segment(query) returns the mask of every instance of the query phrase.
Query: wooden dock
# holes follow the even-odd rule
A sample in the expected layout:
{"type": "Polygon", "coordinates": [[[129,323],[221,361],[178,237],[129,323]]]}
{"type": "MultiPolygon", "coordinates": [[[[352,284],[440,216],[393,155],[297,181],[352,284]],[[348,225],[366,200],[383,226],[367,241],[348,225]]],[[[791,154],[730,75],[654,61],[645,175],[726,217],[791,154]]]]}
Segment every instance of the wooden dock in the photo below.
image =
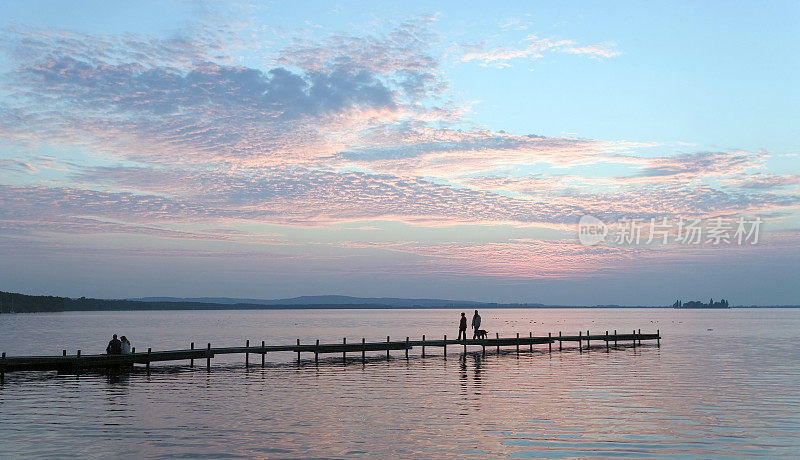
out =
{"type": "Polygon", "coordinates": [[[189,349],[179,350],[153,351],[149,348],[144,352],[133,350],[132,354],[120,355],[82,355],[79,349],[76,354],[68,355],[66,350],[55,356],[28,356],[12,357],[3,352],[0,358],[0,379],[8,372],[21,371],[76,371],[81,369],[131,367],[136,364],[144,364],[148,370],[152,362],[189,361],[194,368],[194,360],[206,360],[206,369],[210,370],[212,357],[224,354],[245,354],[245,367],[250,367],[250,355],[260,355],[263,368],[267,353],[282,352],[296,353],[298,364],[302,353],[313,354],[313,359],[317,363],[321,354],[341,353],[343,361],[347,363],[347,355],[355,356],[366,362],[368,352],[385,352],[388,359],[391,351],[403,351],[405,358],[409,358],[409,351],[418,347],[425,358],[427,348],[442,348],[442,355],[447,355],[447,347],[463,347],[463,353],[467,352],[467,346],[480,346],[484,355],[488,347],[499,353],[501,347],[515,347],[516,353],[533,350],[533,345],[548,345],[548,352],[552,352],[554,344],[558,343],[558,350],[563,350],[563,342],[577,342],[579,351],[588,350],[593,342],[600,348],[609,351],[612,347],[625,346],[641,346],[642,341],[654,340],[660,348],[660,331],[648,334],[638,330],[628,334],[611,333],[593,334],[580,332],[576,335],[563,335],[560,331],[557,336],[551,333],[546,336],[535,336],[529,332],[528,336],[498,337],[463,341],[448,339],[446,335],[440,340],[432,340],[423,335],[421,340],[391,340],[388,336],[385,342],[367,342],[362,338],[360,342],[347,342],[346,338],[340,343],[320,343],[318,339],[314,344],[301,344],[300,338],[292,345],[266,345],[264,341],[253,347],[248,339],[242,347],[213,348],[209,342],[205,348],[196,348],[193,342],[189,349]]]}

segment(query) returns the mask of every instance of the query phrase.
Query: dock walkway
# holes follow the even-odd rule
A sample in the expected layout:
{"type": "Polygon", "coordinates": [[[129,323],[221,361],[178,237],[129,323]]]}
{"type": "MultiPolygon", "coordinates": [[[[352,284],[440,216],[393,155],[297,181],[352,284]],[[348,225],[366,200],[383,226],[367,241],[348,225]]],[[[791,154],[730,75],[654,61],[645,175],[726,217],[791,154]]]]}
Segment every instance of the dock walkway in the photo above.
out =
{"type": "Polygon", "coordinates": [[[616,330],[611,334],[607,331],[603,334],[578,333],[578,335],[549,334],[545,336],[534,336],[530,332],[528,336],[498,337],[473,340],[448,340],[446,335],[440,340],[429,340],[424,334],[421,340],[411,340],[391,341],[389,336],[385,342],[367,342],[362,338],[361,342],[347,343],[346,337],[341,343],[327,343],[301,344],[300,339],[291,345],[267,345],[263,340],[260,345],[252,346],[248,339],[243,347],[231,347],[213,348],[209,342],[205,348],[196,348],[193,342],[189,349],[157,351],[135,352],[124,355],[82,355],[79,349],[75,355],[68,355],[65,349],[60,356],[7,356],[4,352],[0,358],[0,379],[6,372],[23,371],[73,371],[83,369],[124,367],[142,363],[149,369],[151,362],[188,361],[193,368],[195,359],[205,359],[207,370],[211,368],[211,359],[221,354],[245,354],[245,366],[250,366],[250,354],[260,355],[263,368],[267,353],[282,352],[296,352],[298,364],[302,353],[313,353],[315,362],[319,359],[320,354],[342,353],[343,359],[346,363],[348,353],[360,354],[362,362],[366,362],[366,352],[385,351],[388,359],[391,351],[403,351],[407,359],[411,349],[421,348],[421,356],[426,357],[426,348],[442,348],[445,356],[448,346],[461,346],[466,354],[468,346],[480,346],[484,355],[487,349],[495,348],[498,354],[501,347],[515,347],[517,354],[526,347],[532,352],[534,345],[548,345],[548,351],[553,352],[553,343],[558,343],[558,349],[562,351],[564,342],[577,342],[579,351],[590,348],[591,342],[601,342],[607,351],[621,343],[625,345],[630,343],[635,347],[645,340],[655,340],[660,348],[660,331],[648,334],[638,330],[628,334],[618,334],[616,330]]]}

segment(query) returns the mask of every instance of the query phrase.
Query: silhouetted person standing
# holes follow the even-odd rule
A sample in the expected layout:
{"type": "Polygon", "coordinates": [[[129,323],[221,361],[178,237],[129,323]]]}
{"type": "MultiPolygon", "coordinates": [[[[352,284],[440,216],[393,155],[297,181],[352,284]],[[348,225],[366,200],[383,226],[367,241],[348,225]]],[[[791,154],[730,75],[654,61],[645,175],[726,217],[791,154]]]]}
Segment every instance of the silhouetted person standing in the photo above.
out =
{"type": "Polygon", "coordinates": [[[476,309],[474,315],[472,319],[472,323],[471,327],[473,328],[473,339],[476,339],[478,331],[480,328],[481,322],[481,318],[478,312],[476,309]]]}
{"type": "Polygon", "coordinates": [[[110,340],[106,349],[107,354],[121,354],[122,350],[122,345],[120,340],[118,339],[116,334],[114,334],[112,340],[110,340]]]}
{"type": "Polygon", "coordinates": [[[462,311],[461,315],[459,327],[458,340],[462,340],[462,336],[464,341],[465,339],[466,341],[467,321],[464,311],[463,313],[462,311]]]}

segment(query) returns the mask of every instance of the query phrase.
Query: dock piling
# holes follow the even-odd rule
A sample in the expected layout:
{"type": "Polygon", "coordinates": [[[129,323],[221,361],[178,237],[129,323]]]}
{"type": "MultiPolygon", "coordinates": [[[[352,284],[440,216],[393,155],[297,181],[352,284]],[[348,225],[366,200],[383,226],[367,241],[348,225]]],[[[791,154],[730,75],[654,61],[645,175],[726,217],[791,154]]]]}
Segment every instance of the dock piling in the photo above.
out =
{"type": "Polygon", "coordinates": [[[519,334],[517,331],[516,336],[516,354],[519,355],[519,334]]]}
{"type": "Polygon", "coordinates": [[[245,353],[245,367],[248,368],[249,368],[249,353],[250,341],[248,338],[246,341],[246,348],[248,349],[245,353]]]}
{"type": "MultiPolygon", "coordinates": [[[[343,363],[347,364],[346,363],[346,351],[343,349],[342,353],[343,363]]],[[[346,336],[345,338],[344,336],[342,344],[346,346],[346,336]]],[[[315,349],[315,364],[317,361],[317,354],[315,349]]],[[[316,347],[317,346],[318,348],[319,344],[319,340],[317,339],[316,347]]]]}
{"type": "Polygon", "coordinates": [[[135,352],[135,347],[132,347],[131,352],[133,354],[135,354],[136,350],[135,352]]]}
{"type": "Polygon", "coordinates": [[[261,355],[261,366],[262,368],[265,367],[265,353],[266,355],[265,346],[265,341],[262,340],[261,345],[262,350],[261,355]]]}
{"type": "Polygon", "coordinates": [[[319,339],[316,339],[316,342],[314,354],[315,364],[319,363],[318,362],[318,355],[319,339]]]}
{"type": "Polygon", "coordinates": [[[211,353],[211,343],[207,343],[207,371],[210,371],[211,353]]]}
{"type": "Polygon", "coordinates": [[[425,358],[425,336],[423,333],[422,340],[422,357],[425,358]]]}
{"type": "MultiPolygon", "coordinates": [[[[530,352],[533,352],[533,344],[532,340],[529,343],[530,352]]],[[[529,338],[532,339],[532,333],[533,332],[529,332],[529,338]]]]}
{"type": "Polygon", "coordinates": [[[409,349],[409,338],[407,335],[406,340],[405,357],[408,361],[409,357],[408,351],[409,349]]]}
{"type": "Polygon", "coordinates": [[[499,333],[496,333],[496,338],[498,341],[497,340],[497,345],[496,349],[498,355],[499,353],[499,349],[500,351],[499,344],[499,333]]]}
{"type": "Polygon", "coordinates": [[[606,351],[609,352],[609,335],[608,331],[605,331],[605,337],[606,351]]]}
{"type": "Polygon", "coordinates": [[[559,351],[562,351],[562,343],[561,336],[562,338],[562,333],[563,332],[559,331],[559,351]]]}
{"type": "Polygon", "coordinates": [[[447,351],[446,353],[447,343],[447,336],[445,333],[444,337],[443,354],[445,357],[446,359],[447,351]]]}
{"type": "Polygon", "coordinates": [[[63,351],[62,349],[62,356],[65,357],[66,357],[67,353],[65,348],[63,351]]]}
{"type": "Polygon", "coordinates": [[[548,332],[548,339],[550,340],[548,344],[548,348],[549,353],[552,353],[552,333],[548,332]]]}
{"type": "Polygon", "coordinates": [[[639,342],[639,346],[641,346],[641,329],[638,329],[639,342]]]}
{"type": "Polygon", "coordinates": [[[296,339],[297,349],[297,364],[300,364],[300,339],[298,338],[296,339]]]}
{"type": "MultiPolygon", "coordinates": [[[[387,361],[390,357],[390,352],[388,348],[388,346],[386,351],[387,353],[387,361]]],[[[388,335],[387,338],[386,342],[388,343],[390,342],[390,338],[388,335]]]]}
{"type": "Polygon", "coordinates": [[[362,364],[365,364],[365,348],[366,350],[365,342],[365,338],[362,338],[362,364]]]}
{"type": "Polygon", "coordinates": [[[579,331],[578,339],[579,347],[579,351],[582,352],[582,331],[579,331]]]}
{"type": "MultiPolygon", "coordinates": [[[[194,358],[190,359],[190,368],[193,368],[194,366],[194,358]]],[[[194,350],[195,346],[195,343],[193,342],[191,342],[190,347],[191,350],[194,350]]]]}
{"type": "Polygon", "coordinates": [[[2,351],[2,354],[0,358],[0,381],[4,380],[5,373],[5,369],[6,353],[2,351]]]}
{"type": "Polygon", "coordinates": [[[586,349],[589,350],[590,346],[590,339],[589,341],[590,332],[591,331],[587,330],[586,337],[587,341],[587,345],[586,349]]]}
{"type": "Polygon", "coordinates": [[[150,347],[148,347],[147,356],[146,368],[149,373],[150,370],[150,361],[151,353],[152,351],[150,347]]]}
{"type": "Polygon", "coordinates": [[[632,330],[633,344],[634,349],[636,346],[636,330],[632,330]]]}
{"type": "Polygon", "coordinates": [[[77,355],[76,355],[79,359],[81,355],[81,350],[77,350],[77,355]]]}
{"type": "Polygon", "coordinates": [[[617,330],[614,330],[614,345],[616,349],[617,346],[617,330]]]}
{"type": "Polygon", "coordinates": [[[660,348],[660,330],[657,329],[657,347],[660,348]]]}

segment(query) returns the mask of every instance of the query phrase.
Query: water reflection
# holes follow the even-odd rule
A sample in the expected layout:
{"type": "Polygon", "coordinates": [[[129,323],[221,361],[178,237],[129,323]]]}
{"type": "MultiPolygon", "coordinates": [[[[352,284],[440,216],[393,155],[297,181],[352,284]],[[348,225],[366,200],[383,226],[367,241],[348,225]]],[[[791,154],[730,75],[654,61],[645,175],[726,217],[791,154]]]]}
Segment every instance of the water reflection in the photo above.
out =
{"type": "MultiPolygon", "coordinates": [[[[545,346],[532,354],[525,347],[518,357],[512,346],[503,353],[452,353],[447,361],[435,353],[424,358],[414,354],[407,360],[375,352],[364,365],[353,359],[343,366],[340,357],[296,365],[292,354],[270,356],[266,367],[245,368],[241,357],[213,361],[210,373],[203,366],[154,366],[150,372],[61,374],[51,373],[9,374],[0,389],[0,456],[85,457],[187,457],[201,452],[208,457],[436,457],[440,458],[511,457],[753,457],[790,457],[800,450],[800,369],[793,357],[800,317],[794,310],[750,317],[750,312],[598,311],[536,310],[535,319],[566,330],[634,328],[655,320],[665,336],[661,347],[592,348],[588,354],[572,348],[547,354],[545,346]],[[672,326],[672,315],[681,315],[683,324],[672,326]]],[[[359,312],[357,319],[344,313],[302,312],[322,325],[317,330],[285,312],[259,318],[259,324],[270,324],[270,329],[249,331],[250,337],[272,336],[271,342],[293,342],[299,333],[280,318],[299,324],[310,336],[341,335],[337,328],[354,328],[359,336],[405,325],[399,312],[359,312]]],[[[221,336],[238,338],[253,316],[230,314],[221,319],[212,312],[194,317],[164,315],[152,331],[143,320],[137,338],[160,332],[162,324],[173,325],[174,336],[183,341],[212,323],[221,336]]],[[[64,320],[54,334],[92,335],[91,318],[77,316],[74,324],[64,320]]],[[[414,312],[407,324],[415,324],[423,314],[428,328],[451,321],[449,312],[414,312]]],[[[0,323],[0,341],[15,335],[24,324],[0,323]]],[[[500,311],[491,315],[516,322],[526,311],[500,311]]]]}

